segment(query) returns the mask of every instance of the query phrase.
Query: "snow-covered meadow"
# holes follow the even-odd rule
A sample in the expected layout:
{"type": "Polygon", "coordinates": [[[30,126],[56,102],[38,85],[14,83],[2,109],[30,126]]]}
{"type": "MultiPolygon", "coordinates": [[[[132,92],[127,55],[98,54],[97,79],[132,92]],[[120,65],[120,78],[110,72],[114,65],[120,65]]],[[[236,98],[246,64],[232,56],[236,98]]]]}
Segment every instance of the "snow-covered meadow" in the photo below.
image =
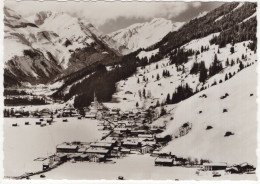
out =
{"type": "Polygon", "coordinates": [[[6,118],[4,121],[4,147],[3,145],[4,153],[4,176],[18,176],[23,174],[26,172],[38,171],[42,170],[42,161],[32,161],[39,157],[47,157],[56,152],[56,146],[61,143],[66,142],[78,141],[87,142],[96,141],[102,137],[102,131],[99,131],[97,126],[98,122],[97,120],[93,120],[85,119],[79,120],[76,118],[68,118],[68,122],[62,122],[62,118],[56,118],[51,126],[47,124],[44,128],[34,123],[40,119],[34,118],[6,118]],[[16,122],[18,125],[16,128],[11,125],[16,122]],[[29,122],[31,125],[25,125],[25,122],[29,122]]]}

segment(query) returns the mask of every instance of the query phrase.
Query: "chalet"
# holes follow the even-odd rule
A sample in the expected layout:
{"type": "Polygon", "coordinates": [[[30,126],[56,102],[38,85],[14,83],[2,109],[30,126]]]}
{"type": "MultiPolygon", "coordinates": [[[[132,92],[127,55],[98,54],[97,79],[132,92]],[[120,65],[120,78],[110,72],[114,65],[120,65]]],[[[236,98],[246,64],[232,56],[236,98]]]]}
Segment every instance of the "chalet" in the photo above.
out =
{"type": "Polygon", "coordinates": [[[73,161],[77,161],[81,159],[80,158],[81,153],[71,153],[73,154],[68,154],[68,159],[73,161]]]}
{"type": "Polygon", "coordinates": [[[238,167],[236,166],[231,166],[233,167],[228,167],[226,168],[226,172],[231,174],[235,174],[240,172],[238,167]]]}
{"type": "Polygon", "coordinates": [[[121,148],[121,152],[124,156],[126,154],[130,154],[131,150],[129,149],[123,148],[122,150],[121,148]]]}
{"type": "Polygon", "coordinates": [[[164,131],[159,128],[152,128],[150,129],[151,133],[157,133],[155,134],[160,133],[164,131]]]}
{"type": "Polygon", "coordinates": [[[153,139],[153,135],[151,134],[140,134],[139,133],[138,138],[147,139],[153,139]]]}
{"type": "Polygon", "coordinates": [[[78,152],[79,146],[77,145],[75,145],[67,143],[62,143],[64,144],[57,145],[56,150],[57,153],[74,153],[78,152]]]}
{"type": "Polygon", "coordinates": [[[175,157],[174,155],[175,159],[174,165],[179,166],[185,165],[187,161],[187,159],[180,157],[175,157]]]}
{"type": "Polygon", "coordinates": [[[54,155],[54,161],[63,161],[64,162],[68,160],[67,154],[65,153],[58,153],[54,155]]]}
{"type": "Polygon", "coordinates": [[[43,165],[43,170],[45,170],[49,169],[50,165],[49,163],[44,162],[43,165]]]}
{"type": "Polygon", "coordinates": [[[154,147],[158,146],[157,145],[155,141],[152,141],[148,140],[150,141],[145,140],[140,143],[143,145],[149,145],[154,147]]]}
{"type": "Polygon", "coordinates": [[[104,148],[110,150],[112,150],[113,146],[113,144],[112,143],[100,142],[94,142],[96,143],[92,143],[91,142],[90,147],[95,148],[104,148]]]}
{"type": "Polygon", "coordinates": [[[87,154],[83,154],[79,155],[79,156],[75,158],[75,161],[89,161],[89,155],[87,154]]]}
{"type": "Polygon", "coordinates": [[[47,116],[51,115],[51,111],[49,109],[45,108],[46,109],[42,109],[40,112],[40,115],[43,116],[47,116]]]}
{"type": "Polygon", "coordinates": [[[173,166],[174,164],[174,158],[165,158],[157,157],[155,160],[155,166],[173,166]]]}
{"type": "Polygon", "coordinates": [[[144,134],[147,132],[144,130],[131,130],[131,135],[136,136],[138,136],[140,134],[144,134]]]}
{"type": "Polygon", "coordinates": [[[90,147],[92,148],[87,149],[85,153],[89,155],[103,155],[108,156],[110,154],[110,150],[102,148],[96,148],[90,147]]]}
{"type": "Polygon", "coordinates": [[[80,153],[85,153],[86,151],[89,147],[90,146],[83,146],[79,148],[78,151],[80,153]]]}
{"type": "Polygon", "coordinates": [[[239,167],[241,173],[254,171],[255,170],[254,166],[249,164],[245,162],[245,163],[240,164],[239,167]]]}
{"type": "Polygon", "coordinates": [[[36,112],[33,114],[33,117],[40,117],[42,115],[40,113],[36,112]]]}
{"type": "Polygon", "coordinates": [[[120,157],[120,149],[122,148],[118,147],[114,147],[111,151],[111,156],[114,157],[120,157]]]}
{"type": "Polygon", "coordinates": [[[130,133],[130,130],[126,128],[114,128],[114,132],[117,133],[130,133]]]}
{"type": "Polygon", "coordinates": [[[86,113],[85,116],[85,118],[92,118],[92,119],[96,118],[96,114],[94,113],[86,113]]]}
{"type": "Polygon", "coordinates": [[[92,162],[102,162],[106,161],[106,159],[105,155],[102,155],[94,154],[89,156],[89,161],[92,162]]]}
{"type": "Polygon", "coordinates": [[[203,166],[204,170],[207,171],[222,170],[226,170],[227,166],[227,164],[225,163],[204,163],[203,166]]]}
{"type": "Polygon", "coordinates": [[[109,114],[111,115],[115,115],[119,114],[120,109],[116,108],[112,108],[112,110],[111,108],[109,114]]]}
{"type": "Polygon", "coordinates": [[[110,137],[109,137],[105,139],[100,141],[100,142],[105,143],[111,143],[112,145],[112,147],[114,147],[118,145],[118,141],[113,139],[110,137]]]}
{"type": "Polygon", "coordinates": [[[13,115],[17,118],[19,118],[23,117],[21,113],[16,113],[13,115]]]}
{"type": "Polygon", "coordinates": [[[140,151],[142,154],[151,153],[154,148],[152,145],[146,144],[144,146],[143,144],[140,150],[140,151]]]}
{"type": "Polygon", "coordinates": [[[151,155],[151,156],[156,157],[158,157],[160,153],[160,151],[158,150],[154,150],[151,155]]]}
{"type": "Polygon", "coordinates": [[[137,141],[125,141],[122,143],[122,147],[129,149],[140,149],[141,147],[141,143],[137,141]]]}

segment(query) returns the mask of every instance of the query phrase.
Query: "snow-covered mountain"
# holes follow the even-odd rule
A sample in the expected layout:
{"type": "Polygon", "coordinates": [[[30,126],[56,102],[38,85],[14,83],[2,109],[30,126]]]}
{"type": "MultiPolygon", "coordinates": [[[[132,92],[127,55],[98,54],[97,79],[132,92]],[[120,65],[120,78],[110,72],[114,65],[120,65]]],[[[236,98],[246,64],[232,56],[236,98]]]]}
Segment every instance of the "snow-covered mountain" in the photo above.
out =
{"type": "Polygon", "coordinates": [[[172,21],[164,19],[165,18],[156,18],[149,22],[141,23],[134,24],[128,27],[111,33],[106,36],[105,39],[111,41],[109,42],[114,42],[114,47],[118,50],[123,54],[127,54],[127,53],[135,51],[141,48],[146,48],[158,42],[159,41],[166,35],[170,32],[178,30],[183,24],[184,26],[184,22],[177,22],[173,23],[172,21]]]}
{"type": "Polygon", "coordinates": [[[119,55],[116,51],[110,48],[107,43],[101,39],[101,33],[90,23],[78,18],[69,15],[65,13],[44,12],[40,12],[33,16],[26,19],[9,8],[5,7],[4,10],[4,20],[5,26],[4,45],[5,79],[9,80],[10,79],[22,82],[23,81],[27,81],[32,83],[39,82],[47,82],[59,75],[65,75],[74,72],[103,59],[108,55],[119,55]]]}

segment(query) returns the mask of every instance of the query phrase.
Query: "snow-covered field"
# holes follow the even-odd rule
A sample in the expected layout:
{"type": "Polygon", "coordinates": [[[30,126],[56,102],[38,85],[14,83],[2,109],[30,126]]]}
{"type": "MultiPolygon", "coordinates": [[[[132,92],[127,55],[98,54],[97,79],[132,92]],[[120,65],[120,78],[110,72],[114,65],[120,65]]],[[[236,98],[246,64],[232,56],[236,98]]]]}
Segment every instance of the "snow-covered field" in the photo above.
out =
{"type": "MultiPolygon", "coordinates": [[[[93,180],[103,179],[112,180],[116,180],[119,176],[123,176],[127,180],[164,180],[168,179],[173,180],[177,179],[182,180],[251,180],[256,179],[254,175],[247,174],[239,175],[235,174],[231,175],[227,175],[223,173],[221,177],[212,177],[212,172],[206,172],[202,173],[198,176],[195,172],[196,172],[197,168],[171,167],[166,167],[154,166],[154,162],[155,158],[148,155],[139,155],[133,154],[126,157],[118,159],[114,159],[115,164],[111,163],[96,163],[84,162],[72,163],[68,162],[55,169],[54,169],[49,172],[45,173],[46,179],[61,179],[80,180],[84,179],[93,180]]],[[[30,178],[33,179],[41,179],[38,174],[30,178]]]]}
{"type": "Polygon", "coordinates": [[[170,152],[170,151],[178,156],[209,159],[215,162],[226,162],[229,164],[239,164],[245,162],[247,162],[256,166],[256,147],[257,141],[256,137],[257,133],[257,121],[256,117],[257,113],[256,94],[257,81],[256,72],[256,65],[246,68],[230,79],[223,83],[198,93],[190,98],[177,104],[174,109],[170,112],[170,116],[175,118],[172,120],[166,119],[168,125],[165,132],[162,133],[165,135],[175,135],[176,131],[185,123],[188,122],[192,123],[192,129],[187,135],[173,140],[166,147],[162,149],[162,152],[170,152]],[[235,134],[227,137],[224,136],[227,130],[235,134]],[[225,95],[227,92],[229,96],[221,100],[220,97],[225,95]],[[204,94],[208,97],[206,98],[201,98],[199,97],[204,94]],[[212,129],[206,130],[207,126],[212,126],[212,129]],[[223,113],[223,109],[227,109],[228,112],[223,113]],[[253,93],[253,97],[249,95],[253,93]]]}
{"type": "Polygon", "coordinates": [[[97,124],[98,124],[97,120],[89,120],[85,119],[79,120],[76,118],[67,118],[69,122],[62,122],[62,118],[58,118],[54,119],[54,123],[52,125],[48,125],[43,127],[34,123],[40,119],[32,118],[6,118],[4,121],[4,173],[5,176],[18,176],[24,174],[25,172],[29,172],[42,170],[42,162],[33,160],[39,157],[46,157],[56,152],[56,145],[66,141],[70,142],[75,141],[80,141],[85,142],[96,141],[102,137],[102,131],[99,131],[97,124]],[[13,127],[12,124],[17,123],[19,127],[13,127]],[[25,125],[25,121],[29,121],[30,125],[25,125]]]}

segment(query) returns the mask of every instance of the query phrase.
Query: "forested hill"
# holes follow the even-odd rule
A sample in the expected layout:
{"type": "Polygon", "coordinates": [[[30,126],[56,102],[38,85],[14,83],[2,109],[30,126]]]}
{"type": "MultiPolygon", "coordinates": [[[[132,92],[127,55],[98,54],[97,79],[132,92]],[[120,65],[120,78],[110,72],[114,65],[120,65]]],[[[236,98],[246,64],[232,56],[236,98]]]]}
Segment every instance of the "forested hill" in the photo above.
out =
{"type": "MultiPolygon", "coordinates": [[[[155,62],[159,64],[162,59],[169,59],[169,63],[164,63],[171,66],[171,74],[162,76],[165,77],[173,76],[182,70],[182,73],[188,76],[199,75],[199,81],[192,84],[196,91],[200,90],[211,84],[206,84],[208,80],[213,80],[214,76],[223,71],[224,68],[228,68],[229,64],[224,64],[229,57],[233,70],[237,69],[233,63],[239,64],[238,60],[240,56],[228,56],[221,54],[219,50],[223,48],[223,52],[226,53],[230,46],[226,47],[227,43],[233,45],[230,50],[234,52],[234,48],[237,49],[236,43],[246,41],[248,41],[244,47],[243,52],[248,48],[252,51],[256,51],[256,28],[257,24],[256,17],[256,3],[227,3],[199,18],[193,19],[177,31],[170,33],[159,42],[151,47],[144,49],[140,49],[134,52],[114,60],[110,58],[106,58],[108,63],[104,62],[91,70],[87,68],[68,76],[63,80],[64,84],[54,93],[53,97],[67,101],[75,96],[75,107],[81,107],[88,106],[93,99],[93,94],[95,90],[99,101],[107,102],[111,100],[113,95],[120,90],[119,82],[130,77],[137,71],[138,67],[142,70],[145,66],[155,62]],[[201,40],[195,47],[188,47],[184,48],[184,45],[200,39],[206,39],[207,43],[201,40]],[[193,68],[189,71],[190,66],[194,63],[193,68]],[[208,55],[206,60],[204,58],[205,53],[208,55]],[[200,58],[197,63],[194,58],[200,58]],[[214,62],[210,60],[215,57],[214,62]],[[218,57],[222,58],[220,62],[218,57]],[[219,54],[217,58],[216,54],[219,54]]],[[[163,87],[159,90],[163,93],[163,87]]],[[[190,91],[188,96],[193,95],[190,91]]]]}
{"type": "Polygon", "coordinates": [[[248,2],[242,4],[238,2],[234,2],[232,3],[226,3],[202,17],[193,19],[182,27],[178,31],[172,32],[167,35],[159,42],[146,50],[153,50],[159,47],[159,55],[165,55],[169,53],[173,50],[187,43],[192,40],[204,37],[210,34],[219,32],[222,33],[211,42],[213,44],[215,43],[223,47],[228,43],[234,42],[235,43],[247,40],[251,40],[256,42],[256,32],[257,26],[256,13],[257,4],[248,2]],[[245,20],[251,16],[253,17],[250,20],[245,20]]]}

